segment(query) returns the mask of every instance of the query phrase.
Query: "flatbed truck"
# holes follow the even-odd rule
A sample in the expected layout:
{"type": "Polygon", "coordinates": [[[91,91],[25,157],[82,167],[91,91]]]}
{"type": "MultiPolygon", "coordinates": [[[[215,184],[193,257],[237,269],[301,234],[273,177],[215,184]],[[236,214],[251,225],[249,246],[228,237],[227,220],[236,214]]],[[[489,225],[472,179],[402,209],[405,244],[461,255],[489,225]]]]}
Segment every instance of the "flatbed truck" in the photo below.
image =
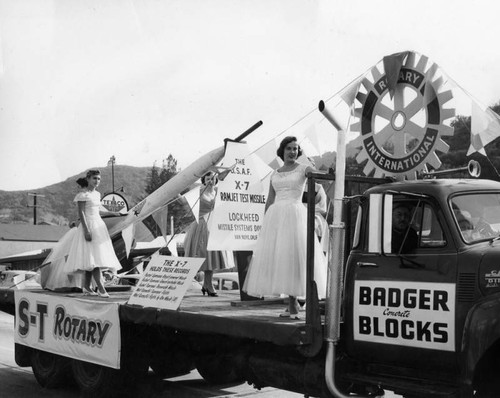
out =
{"type": "MultiPolygon", "coordinates": [[[[127,304],[130,291],[111,292],[111,299],[38,291],[0,291],[1,309],[16,315],[16,362],[21,366],[31,366],[38,381],[43,387],[54,387],[71,374],[85,396],[107,396],[151,369],[160,377],[184,374],[196,368],[205,379],[216,383],[246,381],[258,388],[269,386],[319,397],[359,395],[378,396],[388,389],[405,397],[494,397],[500,395],[496,374],[500,366],[500,268],[500,182],[468,179],[428,179],[378,185],[351,199],[352,209],[344,211],[344,225],[340,225],[341,235],[333,231],[329,254],[330,283],[328,296],[324,302],[318,299],[308,253],[308,285],[305,316],[299,321],[278,318],[285,306],[282,302],[259,301],[257,305],[248,305],[236,296],[222,293],[219,297],[204,298],[200,292],[188,292],[177,311],[148,308],[127,304]],[[84,360],[76,354],[41,349],[41,344],[23,344],[23,333],[40,333],[41,319],[46,333],[60,333],[67,343],[72,337],[70,320],[66,330],[63,318],[44,316],[55,310],[43,307],[52,301],[57,308],[94,306],[104,303],[115,305],[118,324],[112,324],[119,339],[117,360],[114,367],[84,360]],[[407,254],[391,247],[391,209],[398,202],[412,209],[411,227],[418,233],[418,246],[407,254]],[[344,256],[339,242],[349,242],[344,256]],[[348,222],[350,214],[355,214],[355,222],[348,222]],[[489,221],[490,230],[484,228],[485,219],[489,221]],[[353,230],[346,235],[346,224],[353,230]]],[[[309,185],[325,176],[310,174],[309,185]]],[[[79,332],[85,337],[89,324],[79,332]]],[[[107,321],[96,316],[91,322],[107,321]]]]}

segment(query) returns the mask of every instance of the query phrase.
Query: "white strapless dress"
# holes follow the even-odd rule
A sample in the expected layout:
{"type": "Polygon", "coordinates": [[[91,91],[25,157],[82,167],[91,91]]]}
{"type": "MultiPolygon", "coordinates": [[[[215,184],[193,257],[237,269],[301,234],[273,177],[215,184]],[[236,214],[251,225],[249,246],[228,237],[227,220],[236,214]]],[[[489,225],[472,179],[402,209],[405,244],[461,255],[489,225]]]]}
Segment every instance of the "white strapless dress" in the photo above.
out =
{"type": "MultiPolygon", "coordinates": [[[[276,193],[275,201],[267,210],[249,268],[243,289],[250,295],[258,296],[286,294],[293,296],[306,296],[306,265],[307,211],[301,200],[306,180],[305,173],[307,166],[301,164],[295,169],[288,172],[272,172],[271,183],[276,193]]],[[[326,297],[327,261],[317,237],[315,236],[314,278],[317,284],[319,297],[326,297]]]]}

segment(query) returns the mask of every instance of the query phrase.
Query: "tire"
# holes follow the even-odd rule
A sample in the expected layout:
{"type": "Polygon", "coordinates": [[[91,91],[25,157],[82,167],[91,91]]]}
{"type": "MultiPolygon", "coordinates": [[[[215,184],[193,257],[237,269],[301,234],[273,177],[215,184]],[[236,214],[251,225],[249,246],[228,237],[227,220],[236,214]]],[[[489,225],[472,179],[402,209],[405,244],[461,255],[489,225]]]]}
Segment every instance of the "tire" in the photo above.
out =
{"type": "Polygon", "coordinates": [[[226,384],[244,381],[244,378],[241,373],[241,367],[231,355],[215,354],[204,354],[206,355],[201,355],[196,358],[196,367],[201,376],[208,382],[211,384],[226,384]]]}
{"type": "Polygon", "coordinates": [[[150,366],[156,377],[161,378],[174,377],[184,375],[190,373],[195,367],[191,353],[186,350],[178,349],[171,349],[170,352],[160,353],[153,354],[150,359],[150,366]]]}
{"type": "Polygon", "coordinates": [[[477,387],[473,394],[474,398],[491,398],[498,397],[500,393],[500,388],[493,382],[484,382],[477,386],[477,387]]]}
{"type": "Polygon", "coordinates": [[[117,370],[99,365],[77,360],[73,360],[71,366],[74,379],[81,391],[83,398],[109,398],[115,396],[118,392],[117,390],[120,385],[121,377],[121,372],[117,370]]]}
{"type": "Polygon", "coordinates": [[[70,360],[64,357],[58,355],[35,349],[33,349],[31,356],[31,364],[34,375],[38,383],[43,387],[49,389],[55,388],[61,385],[70,378],[69,366],[70,360]]]}
{"type": "Polygon", "coordinates": [[[498,379],[497,370],[500,365],[500,346],[498,342],[482,358],[474,371],[473,389],[474,391],[472,396],[476,398],[491,398],[500,396],[500,386],[498,383],[498,379]]]}

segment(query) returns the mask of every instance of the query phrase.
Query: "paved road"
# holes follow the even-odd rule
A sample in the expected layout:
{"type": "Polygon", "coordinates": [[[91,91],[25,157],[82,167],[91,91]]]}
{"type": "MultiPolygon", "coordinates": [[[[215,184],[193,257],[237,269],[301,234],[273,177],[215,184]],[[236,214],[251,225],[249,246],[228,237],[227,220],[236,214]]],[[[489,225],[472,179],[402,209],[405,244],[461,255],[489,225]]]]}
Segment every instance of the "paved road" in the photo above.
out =
{"type": "MultiPolygon", "coordinates": [[[[287,397],[294,398],[303,397],[303,395],[293,393],[272,388],[265,388],[260,391],[247,384],[209,386],[197,372],[193,371],[188,375],[161,381],[157,380],[152,377],[147,379],[140,387],[137,397],[142,398],[199,398],[208,397],[213,398],[230,397],[283,398],[287,397]]],[[[0,397],[25,398],[79,398],[79,391],[74,387],[70,386],[55,390],[47,390],[40,387],[36,381],[30,368],[19,368],[14,360],[13,317],[0,311],[0,397]]]]}
{"type": "MultiPolygon", "coordinates": [[[[258,391],[248,384],[212,386],[206,383],[197,371],[192,371],[189,375],[160,381],[150,376],[138,389],[137,398],[213,398],[232,397],[273,398],[294,398],[303,397],[303,395],[268,387],[258,391]]],[[[53,390],[42,389],[36,381],[30,368],[19,368],[14,360],[13,317],[0,311],[0,385],[1,397],[24,398],[79,398],[79,393],[75,386],[69,386],[53,390]]],[[[399,397],[391,392],[386,392],[385,398],[394,398],[399,397]]]]}

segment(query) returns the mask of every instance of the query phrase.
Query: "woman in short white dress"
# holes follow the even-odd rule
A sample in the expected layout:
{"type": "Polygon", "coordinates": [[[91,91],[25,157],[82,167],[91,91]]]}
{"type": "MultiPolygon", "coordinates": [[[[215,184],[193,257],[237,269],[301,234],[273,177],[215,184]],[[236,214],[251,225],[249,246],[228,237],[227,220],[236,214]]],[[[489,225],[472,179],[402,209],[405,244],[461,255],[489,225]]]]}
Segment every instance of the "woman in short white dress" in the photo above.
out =
{"type": "MultiPolygon", "coordinates": [[[[282,294],[290,295],[289,311],[279,315],[287,317],[298,318],[298,308],[297,296],[304,296],[306,292],[307,211],[302,202],[302,196],[307,178],[306,174],[314,169],[310,166],[298,163],[297,159],[302,153],[295,137],[286,137],[282,141],[277,151],[278,156],[284,161],[284,165],[272,173],[268,198],[266,204],[266,213],[243,289],[250,295],[258,296],[282,294]]],[[[326,258],[316,236],[315,243],[314,276],[320,297],[325,297],[326,291],[326,258]]]]}
{"type": "Polygon", "coordinates": [[[101,214],[119,215],[119,213],[110,212],[102,209],[100,202],[100,193],[96,190],[101,180],[100,172],[96,170],[91,170],[87,172],[86,178],[81,178],[76,181],[84,189],[76,195],[74,200],[78,205],[78,211],[80,219],[80,225],[76,228],[72,228],[59,242],[45,261],[48,265],[42,269],[42,286],[52,290],[69,287],[81,287],[85,295],[98,295],[105,298],[109,296],[104,287],[101,270],[108,269],[115,272],[122,268],[116,256],[113,247],[107,228],[101,217],[101,214]],[[91,289],[92,278],[97,286],[97,293],[91,289]]]}

